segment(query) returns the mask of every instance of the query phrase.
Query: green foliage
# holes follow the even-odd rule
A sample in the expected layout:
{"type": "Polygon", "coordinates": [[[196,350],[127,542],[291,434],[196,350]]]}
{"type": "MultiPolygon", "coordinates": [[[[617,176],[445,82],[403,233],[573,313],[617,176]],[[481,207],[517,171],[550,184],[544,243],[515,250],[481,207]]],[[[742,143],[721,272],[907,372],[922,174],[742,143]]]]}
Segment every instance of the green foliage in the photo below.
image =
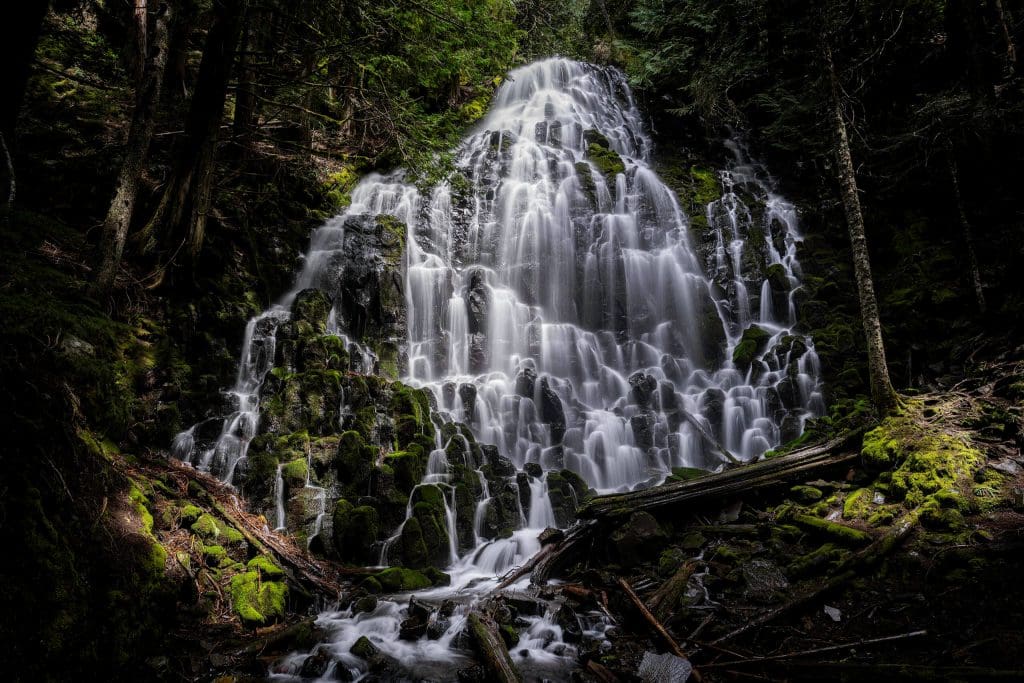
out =
{"type": "Polygon", "coordinates": [[[255,627],[270,623],[284,616],[286,599],[288,591],[287,585],[282,582],[261,580],[261,571],[249,571],[232,576],[230,584],[230,596],[233,609],[245,625],[255,627]]]}

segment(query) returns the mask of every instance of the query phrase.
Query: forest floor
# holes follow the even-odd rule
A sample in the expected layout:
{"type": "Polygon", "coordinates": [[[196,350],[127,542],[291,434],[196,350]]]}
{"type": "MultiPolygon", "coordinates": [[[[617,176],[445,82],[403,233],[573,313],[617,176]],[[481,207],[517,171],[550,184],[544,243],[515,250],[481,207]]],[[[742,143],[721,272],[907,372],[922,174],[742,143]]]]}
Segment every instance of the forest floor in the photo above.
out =
{"type": "Polygon", "coordinates": [[[705,680],[1003,680],[1022,680],[1024,591],[1019,579],[1024,568],[1024,463],[1020,449],[1022,363],[1006,360],[983,367],[978,377],[945,392],[907,398],[902,412],[866,434],[862,442],[834,452],[836,464],[749,494],[735,494],[715,505],[700,500],[699,510],[675,506],[653,511],[661,530],[639,533],[643,512],[623,513],[604,548],[595,547],[568,575],[575,584],[567,598],[581,609],[606,596],[617,625],[611,632],[611,650],[596,648],[582,657],[589,678],[600,681],[634,680],[646,651],[683,651],[705,680]],[[629,597],[622,584],[623,577],[666,633],[662,634],[629,597]],[[845,453],[852,448],[861,452],[853,461],[845,453]],[[633,528],[632,538],[620,531],[633,528]]]}
{"type": "MultiPolygon", "coordinates": [[[[978,377],[946,392],[908,397],[901,413],[832,453],[831,463],[752,491],[688,508],[675,505],[652,511],[654,527],[641,523],[648,512],[633,512],[610,519],[613,529],[558,577],[567,580],[538,589],[537,595],[565,608],[563,619],[603,613],[613,624],[603,645],[566,628],[566,638],[582,652],[574,680],[636,681],[646,653],[683,652],[705,681],[746,680],[1020,680],[1023,651],[1024,590],[1019,580],[1024,568],[1024,463],[1020,450],[1023,362],[1004,361],[984,367],[978,377]],[[649,614],[640,612],[630,590],[649,614]]],[[[323,636],[307,613],[337,596],[358,597],[362,571],[311,559],[304,550],[268,531],[264,519],[247,514],[232,492],[214,479],[183,466],[152,459],[133,464],[133,476],[167,483],[167,488],[241,531],[250,546],[283,568],[294,591],[278,625],[247,631],[227,620],[177,634],[184,653],[190,652],[192,670],[220,671],[235,681],[261,680],[274,661],[293,650],[310,650],[323,636]]],[[[218,576],[207,560],[206,569],[194,573],[195,584],[215,601],[218,591],[201,588],[201,571],[218,576]]],[[[515,605],[513,595],[484,607],[500,619],[499,604],[515,605]]],[[[721,475],[707,475],[691,481],[694,487],[712,485],[721,475]]],[[[172,521],[160,535],[166,540],[178,532],[172,521]]],[[[184,674],[185,661],[174,664],[184,674]]]]}

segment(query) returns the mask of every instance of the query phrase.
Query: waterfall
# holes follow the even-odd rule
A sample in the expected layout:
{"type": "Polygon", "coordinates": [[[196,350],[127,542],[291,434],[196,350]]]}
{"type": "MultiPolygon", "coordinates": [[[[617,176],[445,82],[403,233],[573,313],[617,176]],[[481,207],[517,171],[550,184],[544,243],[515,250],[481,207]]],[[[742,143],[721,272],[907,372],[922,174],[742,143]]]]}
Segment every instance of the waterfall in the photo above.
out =
{"type": "MultiPolygon", "coordinates": [[[[807,419],[824,413],[819,363],[811,339],[795,329],[801,270],[796,251],[801,239],[795,207],[775,192],[772,180],[737,141],[726,143],[732,158],[715,178],[723,192],[692,220],[652,165],[653,147],[624,76],[617,70],[553,57],[513,70],[496,92],[489,112],[456,150],[454,175],[425,192],[406,182],[402,173],[368,176],[353,190],[351,207],[315,231],[293,291],[249,323],[228,416],[196,425],[175,439],[174,455],[231,483],[246,469],[247,446],[260,428],[260,388],[274,364],[276,336],[299,292],[310,287],[330,293],[334,302],[326,332],[338,336],[365,373],[379,360],[338,322],[337,265],[346,263],[345,222],[353,217],[389,215],[406,224],[404,383],[433,393],[440,422],[465,421],[480,444],[493,445],[517,472],[507,481],[515,490],[519,528],[502,538],[488,538],[486,523],[497,496],[480,468],[480,492],[469,511],[457,505],[452,468],[474,463],[454,463],[438,429],[422,480],[410,496],[404,519],[412,518],[417,490],[427,486],[442,491],[452,584],[427,596],[476,596],[540,549],[539,531],[564,523],[552,505],[552,474],[569,469],[599,493],[657,485],[677,467],[720,468],[727,455],[749,462],[800,434],[807,419]],[[471,514],[473,548],[459,552],[457,514],[471,514]]],[[[373,613],[331,612],[321,618],[331,632],[332,667],[361,667],[348,648],[361,635],[368,635],[412,669],[462,662],[449,646],[462,622],[459,610],[439,639],[399,640],[400,606],[384,599],[373,613]]],[[[548,615],[533,618],[517,656],[566,668],[576,656],[548,615]]],[[[318,513],[309,538],[321,533],[329,491],[311,484],[305,484],[317,497],[318,513]]],[[[382,544],[380,564],[388,564],[405,522],[382,544]]],[[[280,464],[275,492],[279,527],[285,522],[280,464]]],[[[296,672],[305,655],[294,655],[284,667],[296,672]]]]}

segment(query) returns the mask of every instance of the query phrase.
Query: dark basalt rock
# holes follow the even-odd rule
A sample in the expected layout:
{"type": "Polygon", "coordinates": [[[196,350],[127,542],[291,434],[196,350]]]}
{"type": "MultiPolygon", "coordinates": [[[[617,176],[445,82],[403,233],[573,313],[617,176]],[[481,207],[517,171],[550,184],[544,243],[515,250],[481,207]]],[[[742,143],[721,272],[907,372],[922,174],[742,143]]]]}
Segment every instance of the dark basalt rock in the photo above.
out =
{"type": "Polygon", "coordinates": [[[464,411],[464,419],[470,422],[473,418],[477,393],[477,387],[470,383],[464,383],[458,386],[458,393],[463,405],[464,411]]]}
{"type": "Polygon", "coordinates": [[[651,408],[654,396],[658,388],[658,381],[652,376],[641,372],[637,372],[630,376],[628,380],[631,387],[631,396],[634,402],[642,408],[651,408]]]}
{"type": "Polygon", "coordinates": [[[633,513],[627,522],[614,531],[610,538],[612,547],[620,563],[627,567],[632,566],[655,555],[663,548],[666,536],[655,518],[647,512],[639,511],[633,513]]]}
{"type": "Polygon", "coordinates": [[[538,406],[541,420],[548,425],[551,431],[551,439],[553,444],[560,443],[566,432],[566,420],[563,406],[558,396],[550,386],[548,378],[544,376],[540,381],[538,393],[538,406]]]}

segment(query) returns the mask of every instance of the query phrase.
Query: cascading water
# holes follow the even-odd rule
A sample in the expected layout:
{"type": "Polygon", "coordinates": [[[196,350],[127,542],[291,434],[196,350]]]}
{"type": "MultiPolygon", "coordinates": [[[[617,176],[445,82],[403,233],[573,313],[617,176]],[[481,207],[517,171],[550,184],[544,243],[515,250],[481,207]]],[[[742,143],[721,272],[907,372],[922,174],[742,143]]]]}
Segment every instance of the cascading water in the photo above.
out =
{"type": "MultiPolygon", "coordinates": [[[[801,432],[805,419],[824,412],[817,359],[811,339],[794,332],[801,273],[796,251],[800,239],[795,208],[775,193],[765,171],[749,161],[738,143],[728,143],[735,159],[718,175],[724,193],[708,205],[700,226],[684,214],[675,195],[650,166],[651,144],[622,73],[555,57],[514,70],[496,93],[490,112],[457,151],[455,175],[424,196],[399,176],[368,176],[353,190],[351,208],[316,231],[293,292],[249,324],[230,411],[214,436],[210,420],[176,437],[174,454],[231,482],[245,467],[248,445],[259,428],[261,387],[275,359],[276,334],[299,291],[310,287],[329,292],[334,303],[327,331],[340,336],[366,373],[377,360],[339,330],[335,276],[345,267],[346,220],[363,215],[393,215],[405,224],[406,383],[432,392],[441,416],[467,423],[480,444],[491,444],[516,470],[504,479],[514,490],[518,529],[489,534],[487,522],[496,493],[478,462],[479,492],[469,511],[457,498],[450,452],[439,431],[420,485],[412,490],[404,522],[380,548],[381,564],[390,560],[424,488],[442,492],[452,587],[429,591],[420,597],[472,599],[540,549],[539,531],[568,522],[552,504],[552,478],[569,469],[600,493],[658,484],[676,467],[715,469],[730,459],[750,461],[801,432]],[[457,518],[471,517],[471,549],[460,546],[457,518]]],[[[453,646],[462,627],[461,606],[432,638],[399,642],[402,613],[398,602],[383,599],[374,611],[354,614],[351,608],[321,615],[332,639],[324,645],[335,667],[361,670],[365,663],[348,651],[360,634],[387,648],[410,671],[463,661],[453,646]]],[[[571,667],[575,655],[550,614],[534,615],[514,658],[523,668],[546,672],[571,667]]],[[[277,526],[285,526],[280,466],[275,490],[277,526]]],[[[328,493],[306,481],[322,498],[312,535],[320,532],[328,493]]],[[[306,655],[298,653],[279,669],[297,674],[306,655]]],[[[601,618],[585,629],[600,638],[601,618]]]]}

